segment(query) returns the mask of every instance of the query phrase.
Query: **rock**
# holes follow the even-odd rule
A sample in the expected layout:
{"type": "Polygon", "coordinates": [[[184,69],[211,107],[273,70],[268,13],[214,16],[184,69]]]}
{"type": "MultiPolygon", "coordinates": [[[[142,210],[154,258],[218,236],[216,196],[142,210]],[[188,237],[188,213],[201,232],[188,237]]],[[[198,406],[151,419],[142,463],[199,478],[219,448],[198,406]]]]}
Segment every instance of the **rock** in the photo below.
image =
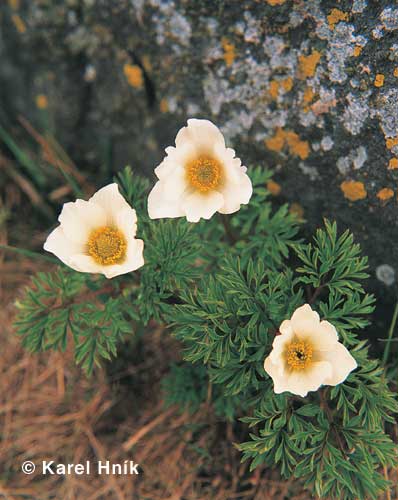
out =
{"type": "Polygon", "coordinates": [[[0,51],[2,69],[0,118],[11,124],[20,113],[41,127],[45,113],[55,135],[71,155],[84,169],[88,165],[93,175],[106,156],[112,153],[112,166],[116,170],[128,163],[149,174],[162,158],[164,147],[171,144],[178,129],[189,117],[206,117],[218,124],[247,166],[260,164],[275,169],[275,180],[282,187],[277,199],[290,201],[302,209],[311,229],[320,225],[323,216],[338,220],[341,229],[350,228],[370,258],[374,289],[385,294],[396,281],[376,278],[376,269],[386,265],[395,270],[398,259],[398,220],[397,215],[398,139],[398,7],[393,0],[343,0],[338,2],[313,0],[249,0],[243,1],[184,0],[73,0],[68,1],[32,0],[28,2],[11,0],[0,8],[2,24],[0,51]]]}

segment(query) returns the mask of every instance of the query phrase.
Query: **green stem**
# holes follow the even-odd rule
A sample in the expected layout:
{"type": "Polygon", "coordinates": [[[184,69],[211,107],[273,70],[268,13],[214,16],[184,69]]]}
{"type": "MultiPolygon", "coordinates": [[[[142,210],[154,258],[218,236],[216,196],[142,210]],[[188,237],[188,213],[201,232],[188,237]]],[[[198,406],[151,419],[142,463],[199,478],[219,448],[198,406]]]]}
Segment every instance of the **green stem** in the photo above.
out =
{"type": "Polygon", "coordinates": [[[383,359],[383,365],[385,366],[387,362],[389,356],[390,346],[396,323],[398,315],[398,302],[397,300],[393,314],[392,320],[390,326],[386,343],[384,350],[383,359]]]}
{"type": "Polygon", "coordinates": [[[2,250],[20,254],[33,259],[40,259],[48,261],[48,262],[60,264],[60,260],[59,262],[58,259],[36,252],[16,247],[2,244],[0,244],[0,250],[2,250]]]}

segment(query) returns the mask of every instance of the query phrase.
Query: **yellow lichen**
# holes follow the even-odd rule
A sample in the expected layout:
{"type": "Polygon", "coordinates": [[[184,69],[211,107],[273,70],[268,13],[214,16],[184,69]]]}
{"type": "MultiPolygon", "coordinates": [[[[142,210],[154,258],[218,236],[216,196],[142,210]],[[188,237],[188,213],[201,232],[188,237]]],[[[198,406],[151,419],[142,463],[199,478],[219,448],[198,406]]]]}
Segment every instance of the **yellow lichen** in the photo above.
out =
{"type": "Polygon", "coordinates": [[[46,96],[42,94],[40,94],[36,96],[35,101],[37,108],[42,109],[42,110],[47,108],[48,106],[48,100],[46,96]]]}
{"type": "Polygon", "coordinates": [[[387,149],[391,150],[394,146],[398,145],[398,135],[397,137],[391,138],[387,138],[386,141],[386,145],[387,149]]]}
{"type": "Polygon", "coordinates": [[[398,77],[398,67],[396,67],[393,72],[394,77],[398,77]]]}
{"type": "Polygon", "coordinates": [[[26,26],[24,22],[19,15],[15,14],[14,13],[11,17],[12,21],[18,32],[22,34],[26,32],[26,26]]]}
{"type": "Polygon", "coordinates": [[[303,97],[304,111],[307,112],[308,112],[310,108],[309,105],[311,103],[315,96],[315,94],[311,88],[309,87],[307,87],[304,92],[303,97]]]}
{"type": "Polygon", "coordinates": [[[285,145],[287,145],[289,150],[290,154],[298,156],[303,160],[307,158],[310,151],[310,147],[308,142],[300,139],[298,135],[292,131],[285,131],[278,127],[274,135],[274,136],[264,141],[268,149],[278,152],[282,150],[285,145]]]}
{"type": "Polygon", "coordinates": [[[301,79],[305,79],[314,76],[316,68],[319,62],[321,57],[321,53],[315,50],[313,50],[311,54],[307,56],[303,55],[299,55],[299,62],[298,77],[301,79]]]}
{"type": "Polygon", "coordinates": [[[282,188],[281,187],[278,183],[272,180],[269,180],[267,183],[267,188],[270,193],[275,196],[279,195],[281,191],[282,188]]]}
{"type": "Polygon", "coordinates": [[[275,100],[277,99],[279,92],[279,82],[275,80],[273,80],[270,82],[269,89],[269,93],[272,99],[275,100]]]}
{"type": "Polygon", "coordinates": [[[390,188],[381,188],[377,194],[377,197],[382,201],[386,201],[393,197],[394,195],[394,191],[390,188]]]}
{"type": "Polygon", "coordinates": [[[161,99],[159,106],[161,112],[164,113],[168,112],[169,110],[168,102],[167,99],[163,98],[164,99],[161,99]]]}
{"type": "Polygon", "coordinates": [[[330,13],[327,17],[328,23],[331,30],[334,30],[336,24],[341,21],[344,21],[348,20],[348,14],[336,8],[333,8],[330,13]]]}
{"type": "Polygon", "coordinates": [[[293,88],[293,80],[291,77],[287,77],[281,81],[281,84],[285,91],[288,92],[293,88]]]}
{"type": "Polygon", "coordinates": [[[152,66],[149,58],[148,55],[144,55],[142,58],[142,64],[146,71],[149,72],[152,70],[152,66]]]}
{"type": "Polygon", "coordinates": [[[388,169],[392,170],[397,169],[398,169],[398,158],[391,158],[389,161],[388,169]]]}
{"type": "Polygon", "coordinates": [[[235,59],[235,45],[226,38],[224,36],[222,39],[222,45],[224,53],[223,58],[228,68],[231,66],[235,59]]]}
{"type": "Polygon", "coordinates": [[[126,63],[123,68],[124,73],[130,86],[137,88],[139,88],[143,86],[143,74],[141,68],[137,65],[133,65],[126,63]]]}
{"type": "Polygon", "coordinates": [[[273,137],[270,138],[265,140],[266,147],[270,150],[272,151],[279,152],[283,149],[285,142],[285,136],[284,131],[280,128],[278,127],[273,137]]]}
{"type": "Polygon", "coordinates": [[[298,203],[294,202],[290,205],[289,211],[290,213],[295,215],[299,220],[302,220],[304,216],[304,210],[302,206],[298,203]]]}
{"type": "Polygon", "coordinates": [[[344,194],[345,198],[351,201],[355,201],[363,199],[367,197],[367,192],[363,183],[358,181],[347,180],[342,182],[340,186],[344,194]]]}
{"type": "Polygon", "coordinates": [[[384,84],[384,78],[385,78],[383,74],[377,74],[374,81],[374,86],[377,87],[382,87],[384,84]]]}
{"type": "Polygon", "coordinates": [[[14,10],[18,10],[20,7],[20,0],[8,0],[8,3],[10,7],[14,10]]]}
{"type": "Polygon", "coordinates": [[[274,6],[280,5],[284,4],[286,0],[266,0],[269,5],[274,6]]]}
{"type": "Polygon", "coordinates": [[[358,57],[361,53],[362,51],[362,47],[358,45],[354,47],[353,55],[354,57],[358,57]]]}
{"type": "Polygon", "coordinates": [[[291,154],[298,156],[303,160],[308,157],[310,151],[310,147],[308,142],[300,139],[298,135],[295,132],[289,131],[286,134],[286,138],[289,149],[291,154]]]}

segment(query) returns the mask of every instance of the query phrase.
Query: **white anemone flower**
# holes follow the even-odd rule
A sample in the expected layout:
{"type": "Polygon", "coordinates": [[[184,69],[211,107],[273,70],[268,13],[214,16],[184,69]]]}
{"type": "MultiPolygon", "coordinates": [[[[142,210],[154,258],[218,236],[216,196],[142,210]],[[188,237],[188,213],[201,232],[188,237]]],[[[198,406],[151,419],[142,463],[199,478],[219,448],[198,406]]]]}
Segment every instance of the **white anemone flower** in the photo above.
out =
{"type": "Polygon", "coordinates": [[[176,146],[166,148],[167,155],[155,171],[158,180],[151,192],[148,199],[148,210],[150,218],[172,218],[184,216],[191,222],[198,222],[201,218],[210,219],[217,211],[223,214],[230,214],[239,210],[241,204],[248,204],[252,194],[252,184],[240,159],[235,157],[235,150],[226,147],[223,135],[213,123],[207,120],[195,119],[189,119],[187,125],[178,132],[175,142],[176,146]]]}
{"type": "Polygon", "coordinates": [[[274,384],[274,392],[278,394],[286,391],[304,397],[310,391],[315,391],[322,385],[336,386],[345,380],[351,371],[357,367],[357,363],[345,346],[338,341],[338,335],[334,326],[326,320],[320,321],[318,313],[312,310],[308,303],[296,309],[290,320],[283,321],[280,327],[280,335],[276,336],[273,342],[273,348],[269,356],[265,359],[264,366],[265,371],[272,377],[274,384]]]}
{"type": "Polygon", "coordinates": [[[144,264],[143,253],[144,241],[135,238],[137,227],[137,220],[136,213],[125,200],[119,192],[117,183],[112,183],[99,190],[87,201],[78,199],[74,202],[65,203],[58,219],[60,223],[49,235],[44,245],[44,249],[54,254],[66,265],[79,272],[96,273],[101,273],[110,278],[136,270],[144,264]]]}

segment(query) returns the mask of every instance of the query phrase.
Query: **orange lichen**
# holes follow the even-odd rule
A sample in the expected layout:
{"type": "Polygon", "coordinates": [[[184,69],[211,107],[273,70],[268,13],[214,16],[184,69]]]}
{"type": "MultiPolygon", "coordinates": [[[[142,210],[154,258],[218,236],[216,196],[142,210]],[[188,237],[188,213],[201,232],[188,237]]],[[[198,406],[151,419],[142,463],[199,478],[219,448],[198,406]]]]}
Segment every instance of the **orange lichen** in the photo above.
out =
{"type": "Polygon", "coordinates": [[[333,8],[330,13],[327,17],[328,23],[331,30],[334,30],[336,24],[341,21],[344,21],[348,20],[348,14],[336,8],[333,8]]]}
{"type": "Polygon", "coordinates": [[[159,104],[159,108],[162,113],[165,113],[169,111],[169,108],[167,99],[163,98],[162,98],[159,104]]]}
{"type": "Polygon", "coordinates": [[[22,34],[26,32],[26,26],[24,22],[19,15],[13,14],[11,17],[12,21],[18,32],[22,34]]]}
{"type": "Polygon", "coordinates": [[[303,98],[304,110],[306,112],[308,112],[310,108],[309,105],[314,98],[315,94],[311,88],[309,87],[307,87],[304,92],[303,98]]]}
{"type": "Polygon", "coordinates": [[[235,59],[236,54],[235,53],[235,45],[228,40],[226,37],[222,38],[222,45],[224,52],[223,58],[225,62],[228,67],[231,66],[235,59]]]}
{"type": "Polygon", "coordinates": [[[362,47],[358,45],[354,47],[353,55],[354,57],[358,57],[361,53],[362,51],[362,47]]]}
{"type": "Polygon", "coordinates": [[[279,82],[275,80],[273,80],[270,82],[269,89],[269,93],[272,99],[275,100],[277,99],[279,92],[279,82]]]}
{"type": "Polygon", "coordinates": [[[303,160],[307,158],[310,151],[310,147],[308,142],[304,141],[299,138],[298,134],[292,131],[285,131],[278,127],[274,135],[274,136],[266,140],[265,141],[266,147],[272,151],[280,152],[286,144],[289,150],[290,154],[298,156],[303,160]]]}
{"type": "Polygon", "coordinates": [[[355,201],[363,199],[367,197],[367,192],[363,183],[358,181],[347,180],[342,182],[340,186],[344,194],[345,198],[351,201],[355,201]]]}
{"type": "Polygon", "coordinates": [[[278,183],[272,180],[269,180],[267,183],[267,188],[270,193],[275,196],[279,195],[281,191],[282,188],[281,187],[278,183]]]}
{"type": "Polygon", "coordinates": [[[392,170],[397,169],[398,169],[398,158],[391,158],[389,161],[388,169],[392,170]]]}
{"type": "Polygon", "coordinates": [[[377,194],[377,197],[382,201],[386,201],[393,197],[394,195],[394,191],[390,188],[381,188],[377,194]]]}
{"type": "Polygon", "coordinates": [[[374,81],[374,86],[377,87],[382,87],[384,84],[384,78],[385,78],[383,74],[377,74],[374,81]]]}
{"type": "Polygon", "coordinates": [[[396,67],[393,72],[394,77],[398,77],[398,67],[396,67]]]}
{"type": "Polygon", "coordinates": [[[315,50],[313,50],[311,54],[307,56],[303,55],[299,55],[299,62],[298,77],[301,79],[305,79],[314,76],[316,68],[319,62],[321,57],[321,53],[315,50]]]}
{"type": "Polygon", "coordinates": [[[286,0],[266,0],[269,5],[274,6],[280,5],[284,4],[286,0]]]}
{"type": "Polygon", "coordinates": [[[281,81],[281,84],[285,91],[288,92],[293,88],[293,80],[291,77],[287,77],[281,81]]]}
{"type": "Polygon", "coordinates": [[[149,72],[152,70],[152,66],[149,58],[148,55],[144,55],[142,58],[142,64],[146,71],[149,72]]]}
{"type": "Polygon", "coordinates": [[[289,131],[286,134],[286,138],[289,149],[291,154],[298,156],[303,160],[308,157],[310,151],[310,147],[308,142],[300,139],[298,135],[295,132],[289,131]]]}
{"type": "Polygon", "coordinates": [[[329,112],[330,108],[331,108],[335,107],[337,103],[336,99],[331,99],[327,101],[325,101],[319,100],[312,104],[311,108],[315,115],[318,115],[329,112]]]}
{"type": "Polygon", "coordinates": [[[37,108],[42,109],[42,110],[47,108],[48,106],[48,100],[46,96],[42,94],[40,94],[36,96],[35,101],[37,108]]]}
{"type": "Polygon", "coordinates": [[[280,152],[283,148],[285,144],[285,135],[284,131],[280,128],[277,128],[277,129],[273,137],[270,138],[265,140],[266,147],[271,151],[280,152]]]}
{"type": "Polygon", "coordinates": [[[302,206],[298,203],[294,202],[290,205],[289,211],[290,213],[295,215],[298,219],[302,220],[304,216],[304,210],[302,206]]]}
{"type": "Polygon", "coordinates": [[[14,10],[18,10],[20,7],[20,0],[8,0],[8,3],[10,7],[14,10]]]}
{"type": "Polygon", "coordinates": [[[126,63],[123,68],[124,73],[130,86],[137,88],[139,88],[143,86],[143,74],[141,68],[137,65],[133,65],[126,63]]]}
{"type": "Polygon", "coordinates": [[[386,141],[386,145],[387,149],[391,150],[394,146],[398,145],[398,136],[394,138],[387,138],[386,141]]]}

